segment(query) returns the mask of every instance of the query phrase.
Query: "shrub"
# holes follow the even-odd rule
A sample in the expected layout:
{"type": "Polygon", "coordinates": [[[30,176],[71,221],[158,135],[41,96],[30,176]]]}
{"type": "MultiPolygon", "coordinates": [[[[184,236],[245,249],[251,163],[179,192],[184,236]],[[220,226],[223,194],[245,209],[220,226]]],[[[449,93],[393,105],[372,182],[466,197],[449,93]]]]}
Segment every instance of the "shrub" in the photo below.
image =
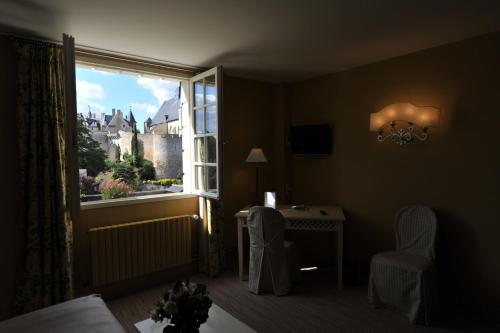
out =
{"type": "Polygon", "coordinates": [[[116,181],[116,179],[121,179],[127,183],[127,184],[131,185],[135,184],[136,178],[136,173],[134,168],[132,164],[128,161],[121,161],[123,162],[116,163],[116,164],[113,169],[113,177],[116,181]]]}
{"type": "Polygon", "coordinates": [[[132,190],[131,186],[124,181],[120,179],[116,179],[110,181],[101,183],[99,187],[101,194],[103,199],[111,199],[127,197],[132,190]]]}
{"type": "Polygon", "coordinates": [[[156,185],[167,186],[167,187],[172,185],[175,184],[181,185],[183,183],[182,180],[183,179],[171,178],[161,178],[163,179],[155,180],[146,180],[145,183],[147,184],[156,185]]]}
{"type": "Polygon", "coordinates": [[[106,170],[113,170],[120,162],[119,160],[107,159],[105,160],[106,170]]]}
{"type": "Polygon", "coordinates": [[[87,176],[83,176],[81,177],[80,178],[80,190],[81,196],[83,193],[84,197],[86,195],[96,194],[96,189],[97,185],[94,178],[92,177],[87,176]]]}
{"type": "Polygon", "coordinates": [[[143,160],[142,165],[143,166],[139,168],[138,172],[140,179],[145,180],[154,180],[155,178],[155,170],[154,166],[152,162],[148,160],[143,160]]]}

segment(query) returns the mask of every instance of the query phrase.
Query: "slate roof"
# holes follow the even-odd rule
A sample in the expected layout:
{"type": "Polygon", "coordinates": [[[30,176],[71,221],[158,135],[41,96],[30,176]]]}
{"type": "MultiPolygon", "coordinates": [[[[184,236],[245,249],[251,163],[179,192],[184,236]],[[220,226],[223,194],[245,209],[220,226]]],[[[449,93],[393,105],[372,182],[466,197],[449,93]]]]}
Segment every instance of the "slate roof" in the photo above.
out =
{"type": "Polygon", "coordinates": [[[177,98],[172,98],[164,102],[158,111],[155,115],[152,120],[151,126],[152,126],[168,122],[174,121],[179,119],[179,114],[180,102],[179,98],[175,97],[177,98]],[[165,116],[169,116],[166,121],[165,116]]]}
{"type": "Polygon", "coordinates": [[[130,111],[129,116],[129,123],[137,123],[133,114],[132,111],[130,111]]]}
{"type": "Polygon", "coordinates": [[[109,123],[112,119],[112,115],[105,115],[104,121],[105,119],[105,125],[108,125],[109,123]]]}

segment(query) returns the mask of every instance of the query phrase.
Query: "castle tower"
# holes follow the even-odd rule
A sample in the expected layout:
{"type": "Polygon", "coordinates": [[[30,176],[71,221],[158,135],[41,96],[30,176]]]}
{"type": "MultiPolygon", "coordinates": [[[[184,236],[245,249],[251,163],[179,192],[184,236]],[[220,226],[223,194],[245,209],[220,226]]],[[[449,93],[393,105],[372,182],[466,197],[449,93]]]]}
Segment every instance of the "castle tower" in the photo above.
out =
{"type": "Polygon", "coordinates": [[[149,116],[148,118],[144,123],[144,133],[150,133],[150,129],[152,124],[152,120],[149,116]]]}

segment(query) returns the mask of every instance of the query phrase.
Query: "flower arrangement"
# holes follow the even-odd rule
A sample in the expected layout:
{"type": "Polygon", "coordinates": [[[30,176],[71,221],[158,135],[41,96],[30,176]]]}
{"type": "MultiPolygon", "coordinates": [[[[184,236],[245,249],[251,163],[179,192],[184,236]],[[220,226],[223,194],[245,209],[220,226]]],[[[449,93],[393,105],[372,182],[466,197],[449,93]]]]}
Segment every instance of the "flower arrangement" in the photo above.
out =
{"type": "Polygon", "coordinates": [[[208,318],[208,313],[212,303],[211,299],[208,296],[206,285],[193,283],[186,281],[178,281],[173,288],[166,291],[163,297],[157,304],[155,308],[151,311],[151,319],[158,323],[168,318],[168,324],[163,331],[165,333],[194,333],[199,332],[199,328],[201,324],[205,323],[208,318]]]}
{"type": "Polygon", "coordinates": [[[111,199],[127,197],[132,190],[132,187],[125,182],[121,179],[117,179],[113,180],[107,181],[100,184],[99,189],[101,193],[103,199],[111,199]]]}

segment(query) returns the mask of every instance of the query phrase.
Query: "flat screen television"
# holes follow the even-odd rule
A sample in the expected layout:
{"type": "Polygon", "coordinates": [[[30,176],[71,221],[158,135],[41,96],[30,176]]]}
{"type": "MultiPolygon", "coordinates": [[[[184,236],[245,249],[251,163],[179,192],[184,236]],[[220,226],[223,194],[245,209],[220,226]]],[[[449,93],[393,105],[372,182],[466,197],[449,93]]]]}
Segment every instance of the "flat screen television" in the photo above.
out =
{"type": "Polygon", "coordinates": [[[327,124],[320,124],[316,125],[311,125],[291,126],[291,153],[298,155],[330,155],[332,151],[332,132],[331,127],[327,124]]]}

